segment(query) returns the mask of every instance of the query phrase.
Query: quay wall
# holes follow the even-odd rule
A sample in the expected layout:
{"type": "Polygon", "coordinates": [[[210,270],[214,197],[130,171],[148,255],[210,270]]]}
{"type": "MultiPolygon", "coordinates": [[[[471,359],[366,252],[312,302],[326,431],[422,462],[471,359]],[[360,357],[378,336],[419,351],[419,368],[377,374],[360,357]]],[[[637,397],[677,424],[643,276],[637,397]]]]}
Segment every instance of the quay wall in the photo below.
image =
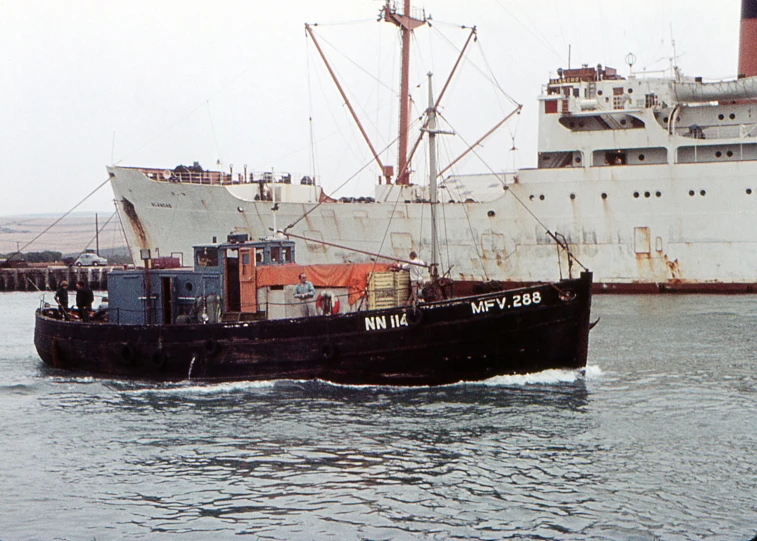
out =
{"type": "Polygon", "coordinates": [[[73,284],[80,280],[85,282],[92,290],[107,290],[107,278],[109,270],[124,268],[120,266],[79,267],[59,266],[51,266],[49,267],[32,267],[0,268],[0,292],[25,291],[55,291],[63,280],[69,282],[69,287],[73,290],[73,284]]]}

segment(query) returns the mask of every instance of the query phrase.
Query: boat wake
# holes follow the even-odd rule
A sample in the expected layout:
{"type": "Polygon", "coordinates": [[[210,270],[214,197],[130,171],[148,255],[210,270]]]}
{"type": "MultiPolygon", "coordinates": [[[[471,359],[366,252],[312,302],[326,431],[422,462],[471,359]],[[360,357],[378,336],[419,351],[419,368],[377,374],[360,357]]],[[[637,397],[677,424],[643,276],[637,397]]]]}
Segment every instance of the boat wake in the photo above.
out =
{"type": "Polygon", "coordinates": [[[384,390],[416,392],[420,389],[455,388],[475,386],[496,387],[523,387],[535,385],[554,385],[563,383],[568,384],[580,381],[598,379],[603,373],[598,366],[588,365],[586,369],[574,370],[548,370],[537,373],[521,375],[498,376],[479,382],[468,382],[464,381],[442,386],[409,387],[378,385],[355,385],[334,383],[321,380],[279,380],[224,382],[219,383],[190,381],[134,387],[139,384],[112,381],[111,385],[121,393],[132,396],[162,394],[181,395],[216,395],[240,393],[265,389],[289,389],[296,388],[305,389],[313,386],[329,388],[338,388],[358,390],[384,390]]]}

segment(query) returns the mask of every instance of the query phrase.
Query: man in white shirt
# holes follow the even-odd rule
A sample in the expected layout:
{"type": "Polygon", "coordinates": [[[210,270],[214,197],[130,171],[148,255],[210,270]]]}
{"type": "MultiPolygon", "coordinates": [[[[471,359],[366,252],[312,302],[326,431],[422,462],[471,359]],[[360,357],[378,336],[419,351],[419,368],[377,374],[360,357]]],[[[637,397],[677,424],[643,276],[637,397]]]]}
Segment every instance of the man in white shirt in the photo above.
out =
{"type": "Polygon", "coordinates": [[[419,259],[417,254],[415,251],[411,251],[409,255],[410,263],[403,264],[402,268],[409,270],[411,287],[411,293],[407,304],[412,304],[418,301],[422,295],[422,290],[426,282],[426,279],[428,275],[427,266],[425,262],[419,259]]]}

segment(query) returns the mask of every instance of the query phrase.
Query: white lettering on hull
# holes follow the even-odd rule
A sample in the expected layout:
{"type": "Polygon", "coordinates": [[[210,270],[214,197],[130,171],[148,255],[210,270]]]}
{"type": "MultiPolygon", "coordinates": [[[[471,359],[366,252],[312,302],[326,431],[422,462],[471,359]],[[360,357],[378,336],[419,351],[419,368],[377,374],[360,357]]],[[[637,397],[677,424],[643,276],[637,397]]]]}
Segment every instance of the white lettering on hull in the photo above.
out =
{"type": "Polygon", "coordinates": [[[369,316],[365,317],[364,323],[366,331],[373,331],[391,329],[396,329],[409,326],[406,313],[392,314],[376,316],[369,316]]]}
{"type": "Polygon", "coordinates": [[[502,311],[539,304],[543,301],[539,291],[521,293],[512,295],[506,295],[493,299],[482,300],[477,302],[470,302],[471,306],[472,314],[478,314],[487,313],[495,309],[502,311]]]}

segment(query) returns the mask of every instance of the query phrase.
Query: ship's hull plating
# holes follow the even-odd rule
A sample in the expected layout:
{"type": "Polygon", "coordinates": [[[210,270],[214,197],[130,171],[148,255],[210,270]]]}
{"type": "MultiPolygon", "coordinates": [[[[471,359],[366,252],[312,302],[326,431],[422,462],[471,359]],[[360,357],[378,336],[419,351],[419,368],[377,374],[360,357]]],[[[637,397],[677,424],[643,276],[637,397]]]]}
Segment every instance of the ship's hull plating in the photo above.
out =
{"type": "Polygon", "coordinates": [[[586,366],[591,296],[591,273],[583,273],[581,279],[424,305],[417,311],[406,308],[287,320],[193,325],[123,325],[61,321],[37,311],[34,343],[43,362],[55,368],[116,377],[161,380],[242,380],[317,379],[350,384],[434,385],[487,379],[497,375],[531,373],[547,369],[577,369],[586,366]]]}
{"type": "MultiPolygon", "coordinates": [[[[565,236],[573,253],[586,267],[596,270],[596,284],[610,291],[750,291],[757,281],[757,161],[707,164],[651,165],[617,168],[573,168],[519,171],[518,180],[489,202],[445,203],[442,212],[441,235],[448,247],[442,255],[452,264],[452,278],[472,280],[490,279],[525,283],[554,280],[567,270],[566,258],[558,253],[541,224],[565,236]]],[[[231,232],[248,232],[252,238],[266,236],[272,224],[271,202],[249,201],[233,196],[225,186],[178,184],[147,179],[138,169],[111,167],[112,184],[129,245],[137,262],[140,248],[158,249],[161,255],[183,251],[186,262],[194,244],[224,239],[231,232]]],[[[427,206],[408,202],[324,203],[301,219],[315,204],[281,202],[276,218],[280,228],[297,221],[291,233],[348,247],[403,258],[413,249],[422,251],[431,244],[427,206]]],[[[297,239],[299,259],[305,264],[359,261],[365,257],[348,250],[297,239]]],[[[493,177],[478,181],[490,184],[498,181],[493,177]]]]}

